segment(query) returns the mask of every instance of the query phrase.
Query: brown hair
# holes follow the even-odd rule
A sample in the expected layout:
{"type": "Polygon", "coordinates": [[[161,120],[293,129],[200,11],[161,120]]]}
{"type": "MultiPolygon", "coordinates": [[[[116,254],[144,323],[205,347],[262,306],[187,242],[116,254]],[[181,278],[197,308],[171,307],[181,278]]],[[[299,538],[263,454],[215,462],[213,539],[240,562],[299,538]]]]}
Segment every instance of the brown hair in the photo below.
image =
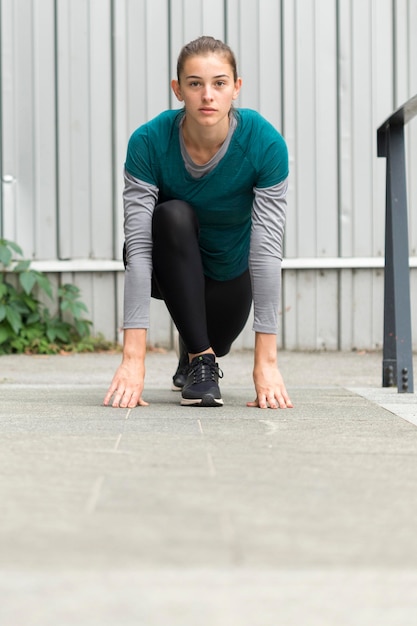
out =
{"type": "Polygon", "coordinates": [[[186,44],[181,50],[177,62],[177,77],[180,82],[180,75],[188,58],[195,56],[212,54],[210,53],[219,54],[225,56],[233,71],[234,81],[238,79],[237,65],[235,55],[229,46],[223,42],[210,36],[202,36],[186,44]]]}

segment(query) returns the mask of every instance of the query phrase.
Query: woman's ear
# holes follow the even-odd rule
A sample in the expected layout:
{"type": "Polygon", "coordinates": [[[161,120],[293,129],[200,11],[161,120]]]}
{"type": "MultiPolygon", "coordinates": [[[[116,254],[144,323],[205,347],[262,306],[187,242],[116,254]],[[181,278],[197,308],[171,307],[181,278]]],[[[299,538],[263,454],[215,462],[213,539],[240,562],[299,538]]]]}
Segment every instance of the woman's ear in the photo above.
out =
{"type": "Polygon", "coordinates": [[[178,80],[174,79],[171,82],[171,87],[177,99],[181,102],[183,101],[183,98],[181,92],[180,84],[178,80]]]}
{"type": "Polygon", "coordinates": [[[236,80],[235,85],[235,87],[233,95],[233,100],[235,100],[238,98],[239,94],[242,84],[242,80],[240,77],[236,80]]]}

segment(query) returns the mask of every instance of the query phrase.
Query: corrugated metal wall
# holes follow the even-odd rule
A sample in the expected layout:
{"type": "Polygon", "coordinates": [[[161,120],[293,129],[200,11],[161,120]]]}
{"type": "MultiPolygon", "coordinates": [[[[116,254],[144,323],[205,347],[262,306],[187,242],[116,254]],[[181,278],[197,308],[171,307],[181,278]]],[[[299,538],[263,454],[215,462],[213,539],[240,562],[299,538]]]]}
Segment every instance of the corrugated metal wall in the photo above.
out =
{"type": "MultiPolygon", "coordinates": [[[[128,137],[136,127],[165,108],[178,106],[170,91],[170,79],[174,76],[177,55],[182,44],[203,33],[226,39],[235,50],[244,84],[238,104],[260,110],[284,135],[289,145],[291,164],[288,225],[286,234],[280,344],[289,349],[371,349],[382,345],[385,161],[376,157],[376,129],[395,108],[417,92],[417,0],[1,0],[1,235],[17,241],[38,267],[51,273],[55,283],[73,281],[81,287],[97,332],[118,337],[122,313],[123,275],[120,262],[122,239],[122,170],[128,137]]],[[[417,121],[407,131],[410,252],[414,266],[417,254],[417,121]]],[[[171,324],[162,302],[153,302],[150,343],[170,344],[171,324]]],[[[239,348],[252,346],[250,323],[236,344],[239,348]]],[[[417,300],[417,269],[412,269],[412,302],[417,300]]],[[[417,347],[417,313],[414,306],[413,337],[417,347]]]]}

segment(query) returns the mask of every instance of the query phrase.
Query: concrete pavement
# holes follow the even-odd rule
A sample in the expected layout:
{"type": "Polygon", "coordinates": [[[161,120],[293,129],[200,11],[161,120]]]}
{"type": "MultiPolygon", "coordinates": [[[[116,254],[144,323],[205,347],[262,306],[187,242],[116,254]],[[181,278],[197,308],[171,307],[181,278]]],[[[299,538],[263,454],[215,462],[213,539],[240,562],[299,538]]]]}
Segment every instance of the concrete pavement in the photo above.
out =
{"type": "Polygon", "coordinates": [[[280,366],[296,408],[284,411],[247,409],[245,402],[254,398],[251,380],[252,354],[238,351],[221,360],[224,407],[213,409],[179,407],[179,395],[168,390],[176,361],[174,352],[148,354],[146,394],[150,407],[127,410],[106,408],[100,404],[121,355],[98,354],[61,357],[0,356],[0,626],[96,626],[345,626],[409,626],[417,622],[417,428],[417,396],[381,388],[381,355],[377,353],[281,353],[280,366]]]}

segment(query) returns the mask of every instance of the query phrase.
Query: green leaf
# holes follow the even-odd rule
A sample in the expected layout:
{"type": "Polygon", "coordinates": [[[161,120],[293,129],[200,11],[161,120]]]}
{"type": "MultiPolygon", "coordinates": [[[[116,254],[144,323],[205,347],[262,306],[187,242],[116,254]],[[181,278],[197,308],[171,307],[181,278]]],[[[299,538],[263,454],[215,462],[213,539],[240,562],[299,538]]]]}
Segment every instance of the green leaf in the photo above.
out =
{"type": "Polygon", "coordinates": [[[75,327],[80,337],[82,338],[86,337],[90,335],[90,326],[92,326],[92,322],[91,322],[87,320],[75,320],[75,327]]]}
{"type": "Polygon", "coordinates": [[[20,314],[14,309],[10,307],[7,307],[6,314],[6,318],[14,332],[17,335],[22,327],[22,323],[20,314]]]}
{"type": "Polygon", "coordinates": [[[39,302],[34,298],[33,299],[32,294],[26,295],[27,294],[22,294],[22,304],[23,302],[26,308],[26,313],[29,314],[29,312],[37,312],[40,314],[41,310],[41,306],[39,302]]]}
{"type": "Polygon", "coordinates": [[[40,316],[38,311],[35,311],[29,315],[28,316],[26,320],[26,324],[29,325],[35,324],[36,323],[40,321],[40,316]]]}
{"type": "Polygon", "coordinates": [[[9,308],[16,312],[19,316],[24,315],[30,314],[30,310],[27,305],[24,299],[19,299],[13,298],[13,299],[10,303],[9,308]]]}
{"type": "Polygon", "coordinates": [[[88,309],[84,302],[80,301],[78,301],[75,305],[76,308],[80,315],[81,311],[86,312],[88,312],[88,309]]]}
{"type": "Polygon", "coordinates": [[[2,344],[9,340],[9,339],[11,336],[10,330],[6,327],[4,325],[0,325],[0,344],[2,344]]]}
{"type": "Polygon", "coordinates": [[[46,335],[50,343],[52,343],[55,341],[56,335],[55,330],[52,328],[48,328],[46,332],[46,335]]]}
{"type": "Polygon", "coordinates": [[[26,260],[22,261],[20,261],[14,266],[14,270],[13,271],[17,273],[20,272],[25,272],[29,269],[31,262],[32,261],[26,260]]]}
{"type": "Polygon", "coordinates": [[[63,297],[78,297],[80,293],[80,289],[75,285],[69,283],[65,283],[60,289],[60,296],[63,297]]]}
{"type": "Polygon", "coordinates": [[[5,319],[6,315],[6,306],[2,304],[0,304],[0,322],[1,322],[5,319]]]}
{"type": "Polygon", "coordinates": [[[35,272],[29,271],[23,271],[19,276],[19,280],[22,287],[27,295],[29,295],[37,281],[37,278],[35,272]]]}
{"type": "Polygon", "coordinates": [[[7,295],[8,291],[8,288],[6,283],[0,282],[0,298],[1,298],[7,295]]]}
{"type": "Polygon", "coordinates": [[[48,295],[50,299],[54,299],[53,298],[52,284],[46,276],[39,272],[34,272],[38,286],[48,295]]]}
{"type": "Polygon", "coordinates": [[[0,240],[0,246],[2,244],[10,248],[16,253],[21,256],[23,255],[23,252],[19,245],[12,241],[3,239],[4,240],[0,240]]]}
{"type": "Polygon", "coordinates": [[[9,266],[10,263],[12,258],[12,254],[10,250],[6,247],[4,246],[0,246],[0,263],[2,263],[5,267],[9,266]]]}
{"type": "Polygon", "coordinates": [[[70,333],[67,329],[59,327],[60,328],[56,328],[56,336],[64,343],[69,343],[71,339],[70,333]]]}

